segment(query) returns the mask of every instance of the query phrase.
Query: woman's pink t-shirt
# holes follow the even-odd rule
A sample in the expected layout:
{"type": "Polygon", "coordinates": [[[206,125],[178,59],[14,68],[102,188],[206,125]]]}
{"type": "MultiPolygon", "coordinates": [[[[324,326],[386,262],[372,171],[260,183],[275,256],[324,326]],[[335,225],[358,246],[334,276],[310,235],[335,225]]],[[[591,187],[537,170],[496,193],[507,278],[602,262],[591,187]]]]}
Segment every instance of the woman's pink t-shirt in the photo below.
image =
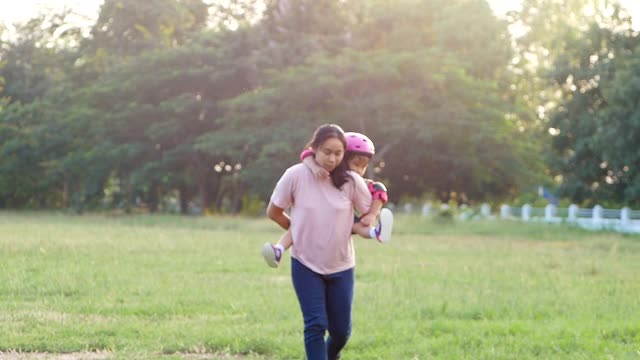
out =
{"type": "Polygon", "coordinates": [[[303,164],[298,164],[289,168],[278,182],[271,197],[271,203],[283,209],[291,208],[291,224],[290,229],[293,240],[293,244],[290,255],[315,272],[321,274],[330,274],[349,269],[355,266],[355,256],[351,233],[354,217],[354,207],[363,214],[368,212],[372,202],[371,195],[363,179],[357,173],[349,172],[352,178],[339,189],[334,186],[330,178],[319,179],[303,164]]]}

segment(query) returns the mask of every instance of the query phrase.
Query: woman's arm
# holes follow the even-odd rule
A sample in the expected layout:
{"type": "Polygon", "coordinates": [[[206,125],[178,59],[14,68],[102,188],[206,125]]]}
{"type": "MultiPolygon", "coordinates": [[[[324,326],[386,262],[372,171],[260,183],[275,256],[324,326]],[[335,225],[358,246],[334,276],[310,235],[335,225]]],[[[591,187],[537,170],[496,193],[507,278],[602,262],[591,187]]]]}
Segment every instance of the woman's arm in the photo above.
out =
{"type": "Polygon", "coordinates": [[[277,206],[270,202],[267,208],[266,215],[272,220],[281,226],[284,230],[288,230],[290,226],[291,222],[290,223],[290,218],[284,211],[284,209],[277,206]]]}

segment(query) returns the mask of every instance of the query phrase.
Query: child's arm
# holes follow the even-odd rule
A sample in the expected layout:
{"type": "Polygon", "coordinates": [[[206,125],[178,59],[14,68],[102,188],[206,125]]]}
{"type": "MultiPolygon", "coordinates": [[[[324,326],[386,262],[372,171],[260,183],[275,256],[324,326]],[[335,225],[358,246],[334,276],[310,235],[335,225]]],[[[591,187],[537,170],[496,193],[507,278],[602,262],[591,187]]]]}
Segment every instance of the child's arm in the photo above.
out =
{"type": "Polygon", "coordinates": [[[312,150],[306,149],[301,153],[300,157],[303,164],[309,168],[316,177],[321,178],[325,178],[329,176],[329,172],[325,169],[319,166],[315,161],[315,155],[312,150]]]}
{"type": "Polygon", "coordinates": [[[361,223],[366,226],[370,226],[375,223],[375,218],[379,215],[384,203],[382,200],[378,199],[374,200],[373,201],[370,210],[367,214],[363,215],[360,219],[360,223],[361,223]]]}
{"type": "Polygon", "coordinates": [[[360,222],[364,225],[369,226],[374,223],[376,218],[379,214],[384,204],[388,201],[388,197],[387,190],[385,185],[379,182],[373,182],[369,180],[367,185],[372,195],[373,201],[369,212],[361,217],[360,222]]]}

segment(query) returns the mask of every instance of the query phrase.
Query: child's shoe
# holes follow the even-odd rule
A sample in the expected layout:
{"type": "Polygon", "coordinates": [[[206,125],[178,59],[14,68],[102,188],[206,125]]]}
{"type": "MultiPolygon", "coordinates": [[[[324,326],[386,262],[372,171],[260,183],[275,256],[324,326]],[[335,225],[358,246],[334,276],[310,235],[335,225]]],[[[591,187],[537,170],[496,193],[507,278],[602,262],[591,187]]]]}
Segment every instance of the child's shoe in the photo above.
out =
{"type": "Polygon", "coordinates": [[[378,223],[375,229],[376,239],[381,242],[386,243],[391,241],[391,236],[393,225],[394,217],[392,212],[388,208],[383,208],[380,213],[378,223]]]}
{"type": "Polygon", "coordinates": [[[264,243],[262,250],[262,255],[268,266],[273,268],[277,268],[281,259],[282,251],[278,248],[269,243],[264,243]]]}

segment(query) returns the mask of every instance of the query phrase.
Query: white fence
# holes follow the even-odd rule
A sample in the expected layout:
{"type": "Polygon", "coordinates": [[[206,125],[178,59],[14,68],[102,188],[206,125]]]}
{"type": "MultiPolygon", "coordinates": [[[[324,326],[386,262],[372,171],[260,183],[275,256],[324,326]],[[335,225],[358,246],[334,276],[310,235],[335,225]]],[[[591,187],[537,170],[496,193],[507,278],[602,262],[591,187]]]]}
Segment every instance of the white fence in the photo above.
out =
{"type": "MultiPolygon", "coordinates": [[[[581,208],[574,204],[566,208],[558,208],[551,204],[543,208],[536,208],[526,204],[521,207],[513,207],[506,205],[501,205],[498,217],[492,213],[489,204],[482,204],[479,211],[468,208],[459,208],[457,217],[462,220],[479,219],[493,219],[498,218],[508,220],[518,220],[530,222],[557,223],[572,224],[590,230],[608,230],[627,233],[640,233],[640,210],[635,210],[625,207],[621,209],[604,209],[600,204],[592,208],[581,208]]],[[[425,203],[422,208],[422,216],[429,216],[435,212],[431,203],[425,203]]],[[[408,204],[402,209],[406,212],[412,212],[412,205],[408,204]]],[[[444,204],[440,206],[440,211],[448,209],[448,205],[444,204]]]]}
{"type": "Polygon", "coordinates": [[[587,208],[579,208],[575,203],[566,208],[558,208],[550,203],[544,208],[534,208],[526,203],[521,208],[502,205],[500,209],[500,218],[505,219],[520,219],[524,221],[533,221],[549,223],[565,223],[574,224],[586,229],[593,230],[609,230],[628,233],[640,233],[640,211],[631,209],[626,207],[621,209],[605,209],[598,204],[591,209],[587,208]]]}

